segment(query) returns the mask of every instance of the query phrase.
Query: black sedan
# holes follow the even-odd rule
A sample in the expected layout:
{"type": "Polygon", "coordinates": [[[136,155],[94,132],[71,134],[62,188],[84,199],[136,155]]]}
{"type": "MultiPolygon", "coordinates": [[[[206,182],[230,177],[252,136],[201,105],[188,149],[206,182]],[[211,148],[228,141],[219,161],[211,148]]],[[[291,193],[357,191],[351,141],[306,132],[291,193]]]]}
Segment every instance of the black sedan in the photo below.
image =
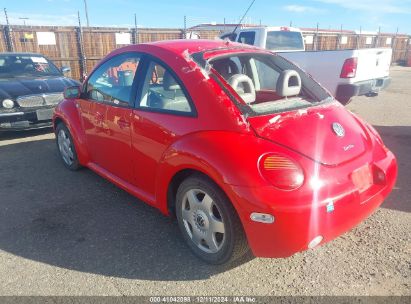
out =
{"type": "Polygon", "coordinates": [[[64,77],[63,73],[69,71],[69,68],[64,67],[60,70],[49,60],[40,54],[30,53],[0,53],[0,131],[15,130],[24,130],[51,126],[51,120],[55,106],[63,99],[64,88],[79,84],[76,80],[64,77]]]}

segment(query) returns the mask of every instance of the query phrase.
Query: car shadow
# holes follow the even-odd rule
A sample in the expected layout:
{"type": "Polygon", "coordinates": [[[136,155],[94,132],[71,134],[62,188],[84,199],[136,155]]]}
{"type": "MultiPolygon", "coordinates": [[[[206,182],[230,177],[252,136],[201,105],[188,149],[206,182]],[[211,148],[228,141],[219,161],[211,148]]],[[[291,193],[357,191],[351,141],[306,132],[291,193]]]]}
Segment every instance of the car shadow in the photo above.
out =
{"type": "Polygon", "coordinates": [[[40,135],[48,134],[53,132],[53,128],[51,127],[46,127],[48,128],[37,129],[22,131],[6,131],[0,132],[0,141],[5,140],[10,140],[14,139],[27,138],[40,135]]]}
{"type": "Polygon", "coordinates": [[[411,126],[374,126],[375,128],[381,136],[385,144],[396,156],[398,164],[398,174],[396,184],[392,192],[382,205],[381,207],[406,212],[411,212],[411,191],[410,187],[411,183],[411,126]]]}
{"type": "Polygon", "coordinates": [[[174,220],[164,216],[154,208],[143,203],[87,169],[74,172],[67,170],[58,157],[53,139],[45,139],[37,141],[0,146],[0,224],[0,249],[25,258],[64,268],[85,272],[117,277],[153,280],[200,280],[228,270],[238,265],[228,267],[207,265],[195,257],[188,248],[180,235],[178,227],[174,220]]]}
{"type": "MultiPolygon", "coordinates": [[[[202,280],[240,265],[222,266],[211,266],[202,262],[193,255],[182,239],[175,221],[162,215],[154,208],[148,206],[87,169],[76,172],[67,171],[58,157],[53,139],[43,139],[37,141],[0,145],[0,250],[28,259],[68,269],[108,276],[136,279],[165,281],[170,280],[202,280]]],[[[399,164],[399,173],[396,188],[381,207],[410,213],[409,188],[411,181],[411,127],[396,127],[376,126],[387,146],[396,154],[399,164]]]]}

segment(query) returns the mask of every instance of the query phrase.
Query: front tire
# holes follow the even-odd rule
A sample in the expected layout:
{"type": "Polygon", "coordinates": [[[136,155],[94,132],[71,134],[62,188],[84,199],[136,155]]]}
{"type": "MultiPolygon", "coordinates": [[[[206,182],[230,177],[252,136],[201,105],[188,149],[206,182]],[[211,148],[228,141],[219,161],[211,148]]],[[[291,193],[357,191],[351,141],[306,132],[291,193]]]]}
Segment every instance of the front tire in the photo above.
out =
{"type": "Polygon", "coordinates": [[[81,167],[78,160],[77,155],[71,134],[67,127],[63,123],[59,123],[56,128],[56,141],[59,154],[62,160],[64,165],[70,170],[75,171],[81,167]]]}
{"type": "Polygon", "coordinates": [[[234,262],[249,252],[249,248],[242,225],[234,208],[231,203],[221,189],[206,177],[199,175],[195,175],[188,178],[182,182],[178,189],[176,197],[176,214],[180,230],[185,240],[196,256],[210,264],[222,264],[234,262]]]}

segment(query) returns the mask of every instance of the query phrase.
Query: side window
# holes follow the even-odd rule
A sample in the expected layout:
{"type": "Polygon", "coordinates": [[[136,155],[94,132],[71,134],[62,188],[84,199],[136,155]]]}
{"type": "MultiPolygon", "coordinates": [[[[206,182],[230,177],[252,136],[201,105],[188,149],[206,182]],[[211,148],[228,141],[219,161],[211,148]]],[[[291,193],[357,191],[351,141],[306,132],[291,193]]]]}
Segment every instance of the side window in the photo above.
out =
{"type": "Polygon", "coordinates": [[[179,83],[171,73],[163,66],[155,62],[151,62],[149,66],[146,74],[142,91],[141,99],[139,104],[140,108],[144,108],[155,109],[163,111],[169,111],[187,113],[192,113],[193,110],[188,99],[179,83]]]}
{"type": "Polygon", "coordinates": [[[110,59],[98,68],[90,77],[87,84],[87,97],[98,102],[107,102],[116,105],[121,105],[125,106],[129,105],[133,81],[139,62],[139,55],[135,54],[122,54],[110,59]]]}
{"type": "Polygon", "coordinates": [[[255,37],[255,32],[251,31],[247,32],[241,32],[238,39],[238,42],[251,45],[254,45],[255,37]]]}

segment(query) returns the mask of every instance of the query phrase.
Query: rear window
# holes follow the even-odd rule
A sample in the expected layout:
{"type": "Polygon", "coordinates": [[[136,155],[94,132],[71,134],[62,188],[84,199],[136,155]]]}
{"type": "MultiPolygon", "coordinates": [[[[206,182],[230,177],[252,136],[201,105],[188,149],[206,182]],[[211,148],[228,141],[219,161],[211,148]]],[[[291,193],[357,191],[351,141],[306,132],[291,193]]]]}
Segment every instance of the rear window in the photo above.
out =
{"type": "Polygon", "coordinates": [[[296,66],[282,57],[272,54],[250,53],[242,53],[240,54],[226,55],[211,59],[208,63],[213,67],[214,71],[220,75],[224,80],[221,84],[228,94],[231,95],[238,106],[243,113],[252,116],[256,116],[288,111],[305,108],[332,101],[334,99],[324,89],[304,72],[296,66]]]}
{"type": "Polygon", "coordinates": [[[255,37],[255,33],[254,31],[250,31],[248,32],[241,32],[238,39],[238,42],[251,45],[254,45],[255,37]]]}
{"type": "Polygon", "coordinates": [[[269,31],[267,34],[266,49],[271,50],[304,50],[303,40],[302,36],[300,32],[284,31],[269,31]]]}

